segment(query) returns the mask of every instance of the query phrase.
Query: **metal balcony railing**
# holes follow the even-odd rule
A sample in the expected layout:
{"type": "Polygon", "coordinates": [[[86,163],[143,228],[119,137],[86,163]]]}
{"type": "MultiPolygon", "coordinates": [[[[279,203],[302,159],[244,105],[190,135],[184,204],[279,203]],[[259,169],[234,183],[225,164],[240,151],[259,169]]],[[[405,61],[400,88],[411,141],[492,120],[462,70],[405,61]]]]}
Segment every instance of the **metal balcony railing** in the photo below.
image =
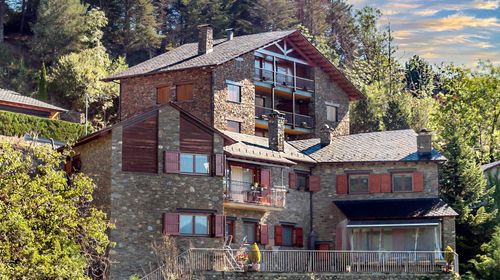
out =
{"type": "Polygon", "coordinates": [[[271,84],[294,88],[305,91],[314,92],[315,88],[314,80],[285,73],[278,72],[261,68],[254,67],[254,79],[271,84]]]}
{"type": "Polygon", "coordinates": [[[248,203],[266,206],[277,207],[281,208],[285,207],[286,203],[286,189],[276,188],[262,188],[255,184],[250,182],[246,182],[231,180],[229,180],[225,192],[225,200],[228,201],[242,203],[248,203]]]}
{"type": "MultiPolygon", "coordinates": [[[[298,127],[309,128],[313,128],[314,126],[314,118],[311,116],[296,114],[291,113],[293,112],[279,111],[285,114],[285,120],[286,124],[291,125],[298,127]]],[[[265,107],[255,106],[255,114],[256,118],[260,119],[264,119],[270,114],[274,111],[272,110],[274,109],[265,107]]]]}

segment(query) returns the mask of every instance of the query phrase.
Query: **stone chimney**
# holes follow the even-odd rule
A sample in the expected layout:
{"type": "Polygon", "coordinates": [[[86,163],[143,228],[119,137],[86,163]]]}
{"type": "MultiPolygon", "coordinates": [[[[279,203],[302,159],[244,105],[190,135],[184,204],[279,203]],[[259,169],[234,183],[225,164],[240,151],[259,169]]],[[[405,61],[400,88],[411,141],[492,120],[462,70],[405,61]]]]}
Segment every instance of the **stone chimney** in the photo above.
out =
{"type": "Polygon", "coordinates": [[[432,131],[429,130],[424,128],[418,132],[417,139],[417,150],[419,157],[430,157],[432,152],[432,131]]]}
{"type": "Polygon", "coordinates": [[[328,124],[324,124],[320,130],[319,137],[320,135],[320,143],[322,147],[327,146],[330,144],[332,135],[332,132],[328,124]]]}
{"type": "Polygon", "coordinates": [[[279,112],[275,110],[274,112],[268,115],[268,128],[269,148],[274,151],[282,152],[284,151],[285,135],[284,129],[285,127],[285,123],[284,114],[279,112]]]}
{"type": "Polygon", "coordinates": [[[227,35],[227,40],[229,41],[233,39],[234,37],[234,29],[232,28],[228,28],[230,29],[226,29],[227,35]]]}
{"type": "Polygon", "coordinates": [[[213,29],[212,25],[208,24],[198,25],[199,32],[198,41],[198,54],[205,54],[209,53],[213,51],[213,29]]]}

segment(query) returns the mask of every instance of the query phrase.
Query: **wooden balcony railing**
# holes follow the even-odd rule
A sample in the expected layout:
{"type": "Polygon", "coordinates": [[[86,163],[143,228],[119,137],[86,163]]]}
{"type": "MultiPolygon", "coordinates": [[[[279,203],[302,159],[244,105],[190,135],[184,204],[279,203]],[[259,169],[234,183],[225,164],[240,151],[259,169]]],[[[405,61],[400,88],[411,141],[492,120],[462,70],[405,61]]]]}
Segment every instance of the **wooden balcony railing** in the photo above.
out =
{"type": "MultiPolygon", "coordinates": [[[[285,114],[285,120],[286,124],[291,125],[298,127],[309,128],[313,128],[314,126],[314,118],[311,116],[304,115],[298,114],[293,114],[292,112],[280,111],[280,112],[285,114]]],[[[265,119],[265,117],[272,113],[274,109],[265,107],[255,106],[255,114],[256,118],[261,119],[265,119]]]]}
{"type": "Polygon", "coordinates": [[[305,91],[314,92],[315,88],[314,80],[306,78],[278,72],[261,68],[256,67],[254,70],[254,78],[258,81],[265,82],[270,84],[283,86],[296,89],[305,91]]]}
{"type": "Polygon", "coordinates": [[[262,188],[255,184],[250,182],[245,182],[233,180],[229,180],[225,192],[225,200],[228,201],[240,203],[249,203],[258,205],[269,206],[273,207],[284,208],[286,204],[286,189],[276,188],[262,188]]]}

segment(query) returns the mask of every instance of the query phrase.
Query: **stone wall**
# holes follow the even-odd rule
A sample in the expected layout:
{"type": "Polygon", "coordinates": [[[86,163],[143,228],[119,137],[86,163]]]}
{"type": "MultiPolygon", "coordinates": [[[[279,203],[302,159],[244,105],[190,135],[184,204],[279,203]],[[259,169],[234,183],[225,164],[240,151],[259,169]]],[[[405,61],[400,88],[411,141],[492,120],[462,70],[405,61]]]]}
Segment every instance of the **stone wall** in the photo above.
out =
{"type": "Polygon", "coordinates": [[[448,280],[455,279],[453,273],[419,274],[393,273],[276,273],[254,272],[205,272],[201,274],[194,275],[193,280],[207,280],[211,279],[242,280],[334,280],[332,279],[341,280],[388,280],[448,280]]]}
{"type": "Polygon", "coordinates": [[[231,120],[241,122],[241,133],[253,135],[255,131],[255,87],[252,80],[254,63],[254,54],[252,52],[229,61],[217,67],[213,72],[214,78],[213,90],[214,94],[214,127],[220,129],[227,130],[227,120],[231,120]],[[241,103],[228,101],[228,97],[227,80],[241,84],[241,103]]]}
{"type": "Polygon", "coordinates": [[[120,109],[121,119],[125,119],[146,111],[156,106],[156,88],[166,86],[170,88],[171,101],[176,101],[175,85],[180,84],[193,83],[193,101],[185,101],[176,103],[180,106],[193,114],[208,124],[212,124],[212,90],[211,86],[212,82],[211,69],[199,68],[201,69],[194,69],[175,71],[151,75],[128,78],[121,80],[121,86],[120,109]]]}
{"type": "Polygon", "coordinates": [[[456,252],[456,237],[455,218],[453,217],[443,217],[442,222],[442,235],[443,245],[442,243],[443,251],[447,246],[451,246],[456,252]]]}
{"type": "Polygon", "coordinates": [[[347,94],[335,83],[331,79],[326,73],[317,68],[314,69],[315,87],[314,101],[315,123],[315,137],[319,137],[321,128],[324,124],[328,124],[332,130],[332,136],[347,135],[349,134],[349,100],[347,94]],[[338,121],[336,122],[327,121],[327,110],[326,106],[327,102],[333,104],[338,105],[338,121]]]}

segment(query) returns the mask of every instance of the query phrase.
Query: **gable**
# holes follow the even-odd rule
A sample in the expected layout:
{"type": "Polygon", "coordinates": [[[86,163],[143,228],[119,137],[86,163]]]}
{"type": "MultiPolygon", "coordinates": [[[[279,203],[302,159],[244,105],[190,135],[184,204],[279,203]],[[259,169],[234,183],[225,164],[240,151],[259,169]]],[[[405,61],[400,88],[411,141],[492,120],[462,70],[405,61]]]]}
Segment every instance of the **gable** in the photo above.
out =
{"type": "Polygon", "coordinates": [[[186,114],[181,114],[180,118],[179,129],[180,150],[183,152],[188,152],[210,154],[213,150],[213,132],[207,129],[201,125],[189,119],[186,114]]]}
{"type": "Polygon", "coordinates": [[[149,114],[145,114],[143,118],[139,118],[138,120],[128,124],[123,124],[122,144],[122,171],[157,173],[158,155],[158,112],[155,110],[149,114]]]}

